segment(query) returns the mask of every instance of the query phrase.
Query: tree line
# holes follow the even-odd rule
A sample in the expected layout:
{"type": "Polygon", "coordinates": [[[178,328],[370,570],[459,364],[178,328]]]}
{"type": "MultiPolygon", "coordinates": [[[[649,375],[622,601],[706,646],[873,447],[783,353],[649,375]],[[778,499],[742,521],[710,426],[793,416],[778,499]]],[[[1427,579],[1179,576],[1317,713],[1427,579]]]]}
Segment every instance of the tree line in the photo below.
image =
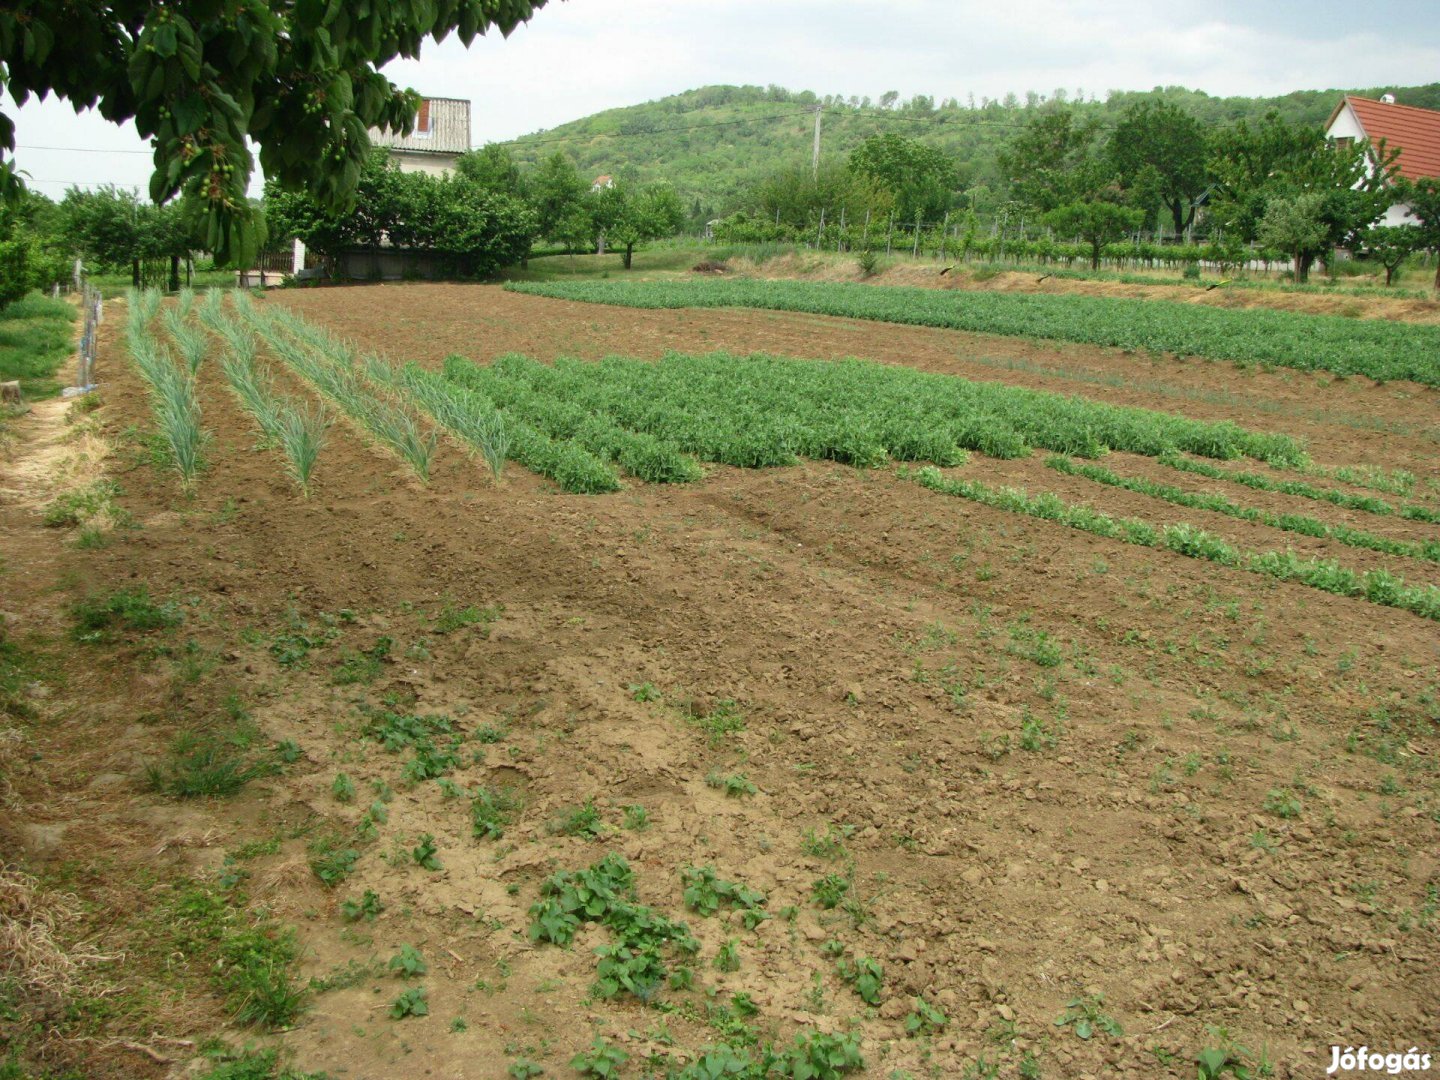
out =
{"type": "Polygon", "coordinates": [[[873,245],[877,223],[916,230],[953,222],[954,249],[970,250],[983,214],[991,230],[1014,229],[1022,242],[1036,233],[1079,243],[1094,268],[1108,246],[1127,237],[1207,241],[1219,263],[1241,264],[1255,246],[1290,260],[1296,281],[1304,282],[1317,260],[1329,260],[1341,246],[1373,258],[1386,269],[1387,281],[1411,251],[1440,248],[1440,178],[1408,183],[1396,171],[1397,149],[1368,143],[1336,144],[1316,124],[1288,121],[1277,112],[1221,125],[1207,125],[1182,107],[1159,99],[1134,100],[1108,131],[1092,115],[1060,103],[1038,110],[997,155],[1000,189],[965,187],[957,161],[919,138],[893,134],[871,135],[843,160],[778,169],[743,194],[741,209],[717,223],[716,234],[726,240],[811,240],[865,248],[873,245]],[[1409,203],[1414,219],[1402,225],[1380,226],[1388,206],[1409,203]]]}
{"type": "Polygon", "coordinates": [[[446,273],[476,277],[526,260],[537,242],[547,241],[573,251],[608,246],[620,251],[624,267],[630,268],[636,245],[679,232],[685,222],[685,211],[675,190],[663,183],[641,184],[625,173],[600,186],[584,180],[566,156],[557,153],[531,170],[521,170],[505,147],[494,144],[458,157],[454,171],[441,176],[401,171],[382,148],[373,149],[358,179],[356,210],[337,213],[304,192],[289,191],[277,184],[267,184],[263,209],[272,236],[299,238],[333,269],[342,253],[358,249],[377,250],[384,246],[431,252],[438,256],[446,273]]]}

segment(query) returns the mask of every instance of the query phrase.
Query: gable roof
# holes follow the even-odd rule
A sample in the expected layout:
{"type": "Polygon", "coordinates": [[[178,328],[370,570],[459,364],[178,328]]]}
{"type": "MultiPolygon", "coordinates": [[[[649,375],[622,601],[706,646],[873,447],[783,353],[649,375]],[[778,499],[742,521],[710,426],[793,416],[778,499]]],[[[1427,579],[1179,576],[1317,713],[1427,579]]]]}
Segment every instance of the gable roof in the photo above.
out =
{"type": "Polygon", "coordinates": [[[471,104],[468,99],[425,97],[422,102],[414,131],[408,136],[385,129],[371,128],[369,134],[372,145],[410,153],[456,156],[470,150],[470,124],[471,104]]]}
{"type": "Polygon", "coordinates": [[[1341,110],[1348,104],[1369,140],[1377,144],[1384,138],[1388,148],[1401,151],[1397,162],[1399,175],[1411,180],[1440,176],[1440,111],[1384,102],[1347,94],[1331,115],[1327,131],[1341,110]]]}

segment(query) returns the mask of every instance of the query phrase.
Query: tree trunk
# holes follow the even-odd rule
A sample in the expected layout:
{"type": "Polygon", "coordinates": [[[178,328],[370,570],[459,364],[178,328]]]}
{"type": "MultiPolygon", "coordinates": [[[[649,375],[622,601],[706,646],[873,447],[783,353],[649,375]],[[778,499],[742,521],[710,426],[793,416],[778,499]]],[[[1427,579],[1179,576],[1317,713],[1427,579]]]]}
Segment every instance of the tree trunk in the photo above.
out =
{"type": "Polygon", "coordinates": [[[170,255],[170,269],[168,287],[171,292],[179,291],[179,264],[180,260],[178,255],[170,255]]]}
{"type": "Polygon", "coordinates": [[[631,270],[634,242],[626,244],[623,260],[624,269],[631,270]]]}
{"type": "Polygon", "coordinates": [[[1436,255],[1436,274],[1434,283],[1434,287],[1437,292],[1440,292],[1440,250],[1437,250],[1436,255]]]}
{"type": "Polygon", "coordinates": [[[140,259],[132,259],[132,284],[135,289],[141,288],[141,278],[140,259]]]}
{"type": "Polygon", "coordinates": [[[1091,266],[1092,270],[1099,270],[1102,244],[1098,241],[1092,241],[1092,259],[1091,266]]]}
{"type": "Polygon", "coordinates": [[[1188,224],[1185,220],[1183,200],[1175,199],[1170,202],[1170,207],[1177,240],[1183,235],[1184,231],[1188,224]]]}

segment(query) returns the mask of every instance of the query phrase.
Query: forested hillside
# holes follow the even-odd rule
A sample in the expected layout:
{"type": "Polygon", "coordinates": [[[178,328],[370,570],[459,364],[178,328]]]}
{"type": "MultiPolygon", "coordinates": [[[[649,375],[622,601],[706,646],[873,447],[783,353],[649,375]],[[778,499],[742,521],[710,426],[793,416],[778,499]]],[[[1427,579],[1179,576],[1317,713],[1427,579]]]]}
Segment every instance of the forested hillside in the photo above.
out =
{"type": "Polygon", "coordinates": [[[1277,98],[1219,97],[1174,86],[1147,93],[1115,92],[1102,101],[1063,92],[1019,98],[939,101],[921,95],[903,103],[889,93],[878,99],[818,95],[775,87],[709,86],[638,105],[605,111],[507,144],[521,166],[531,166],[560,150],[573,160],[586,177],[634,170],[639,181],[668,180],[683,197],[695,218],[721,215],[736,208],[743,193],[779,166],[810,160],[816,105],[823,107],[822,154],[839,160],[872,134],[891,132],[925,140],[957,160],[963,187],[997,186],[997,153],[1039,110],[1054,102],[1065,102],[1109,128],[1117,122],[1127,106],[1143,100],[1162,100],[1180,106],[1207,125],[1260,117],[1273,109],[1289,122],[1323,123],[1343,92],[1375,97],[1389,91],[1403,104],[1440,109],[1440,82],[1423,86],[1297,91],[1277,98]]]}

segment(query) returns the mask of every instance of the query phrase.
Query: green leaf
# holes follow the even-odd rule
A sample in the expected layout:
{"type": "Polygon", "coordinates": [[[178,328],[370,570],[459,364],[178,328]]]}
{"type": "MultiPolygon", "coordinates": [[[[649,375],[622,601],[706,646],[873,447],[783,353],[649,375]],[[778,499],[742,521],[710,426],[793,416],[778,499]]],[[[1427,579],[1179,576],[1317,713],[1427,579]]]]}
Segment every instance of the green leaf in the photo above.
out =
{"type": "Polygon", "coordinates": [[[208,111],[204,100],[197,95],[192,94],[175,100],[171,105],[177,135],[189,135],[199,129],[207,115],[208,111]]]}
{"type": "MultiPolygon", "coordinates": [[[[149,35],[148,44],[153,48],[156,55],[167,59],[175,55],[178,43],[176,27],[170,23],[161,23],[149,35]]],[[[147,43],[142,39],[142,46],[147,43]]]]}

